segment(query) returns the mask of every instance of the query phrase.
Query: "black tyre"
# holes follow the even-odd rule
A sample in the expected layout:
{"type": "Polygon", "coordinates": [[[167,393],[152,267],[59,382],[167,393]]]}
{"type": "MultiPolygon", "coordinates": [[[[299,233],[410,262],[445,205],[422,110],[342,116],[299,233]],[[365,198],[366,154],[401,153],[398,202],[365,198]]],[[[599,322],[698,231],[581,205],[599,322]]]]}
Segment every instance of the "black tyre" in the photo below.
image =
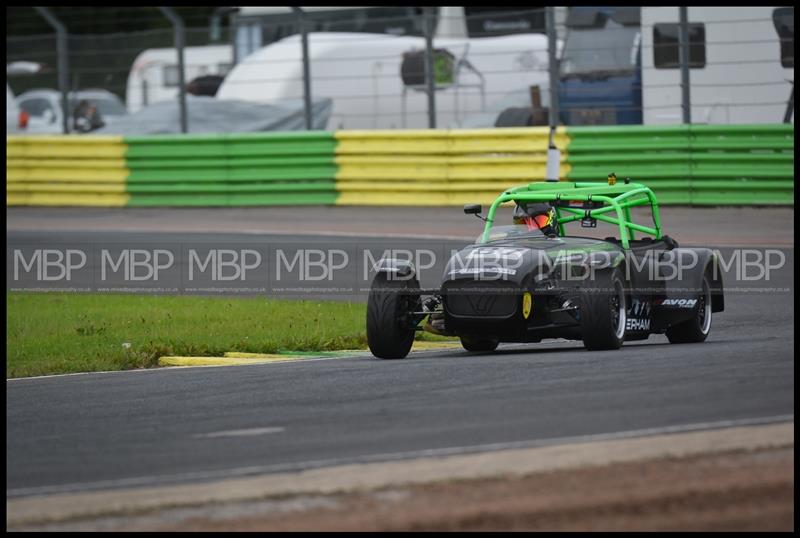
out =
{"type": "Polygon", "coordinates": [[[461,343],[465,350],[472,352],[492,352],[499,346],[499,340],[490,338],[480,338],[463,336],[460,337],[461,343]]]}
{"type": "Polygon", "coordinates": [[[701,292],[698,297],[698,301],[697,310],[693,318],[679,324],[667,328],[666,335],[670,343],[697,343],[705,341],[710,331],[712,318],[711,287],[709,282],[708,275],[704,275],[701,292]]]}
{"type": "Polygon", "coordinates": [[[401,359],[406,357],[410,351],[414,339],[415,331],[411,321],[411,314],[415,309],[419,300],[419,294],[415,290],[419,290],[419,284],[415,279],[407,280],[390,280],[382,273],[377,275],[373,281],[368,298],[366,323],[368,346],[373,355],[382,359],[401,359]]]}
{"type": "Polygon", "coordinates": [[[616,268],[611,271],[597,274],[594,281],[589,284],[582,294],[580,307],[582,339],[587,350],[608,350],[619,349],[624,341],[626,321],[627,304],[624,281],[621,270],[616,268]]]}

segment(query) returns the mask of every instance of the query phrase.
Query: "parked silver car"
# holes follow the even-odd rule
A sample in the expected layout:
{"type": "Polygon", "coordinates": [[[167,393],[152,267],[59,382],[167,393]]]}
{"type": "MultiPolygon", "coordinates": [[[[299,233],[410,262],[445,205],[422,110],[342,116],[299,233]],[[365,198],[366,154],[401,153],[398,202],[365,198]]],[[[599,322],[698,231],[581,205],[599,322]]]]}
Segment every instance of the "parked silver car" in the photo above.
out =
{"type": "MultiPolygon", "coordinates": [[[[70,92],[68,118],[71,132],[88,132],[104,125],[110,125],[118,118],[127,114],[127,109],[118,96],[106,90],[97,89],[70,92]],[[76,114],[78,108],[88,110],[94,108],[94,117],[101,121],[95,122],[87,122],[84,113],[76,114]]],[[[57,134],[63,132],[63,117],[61,93],[52,89],[37,89],[25,92],[17,97],[16,102],[20,109],[27,114],[27,127],[24,131],[28,134],[57,134]]]]}

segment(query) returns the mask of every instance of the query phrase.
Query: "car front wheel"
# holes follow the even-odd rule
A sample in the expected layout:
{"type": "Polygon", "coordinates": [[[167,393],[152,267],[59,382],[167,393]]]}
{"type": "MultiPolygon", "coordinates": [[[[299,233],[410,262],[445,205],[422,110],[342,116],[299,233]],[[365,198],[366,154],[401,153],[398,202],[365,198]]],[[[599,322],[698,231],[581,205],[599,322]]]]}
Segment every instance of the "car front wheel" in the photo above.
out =
{"type": "Polygon", "coordinates": [[[412,314],[418,305],[419,301],[419,285],[416,279],[406,280],[391,280],[384,274],[378,274],[373,281],[368,297],[366,326],[368,345],[373,355],[382,359],[401,359],[406,357],[410,351],[414,340],[415,330],[412,320],[412,314]]]}

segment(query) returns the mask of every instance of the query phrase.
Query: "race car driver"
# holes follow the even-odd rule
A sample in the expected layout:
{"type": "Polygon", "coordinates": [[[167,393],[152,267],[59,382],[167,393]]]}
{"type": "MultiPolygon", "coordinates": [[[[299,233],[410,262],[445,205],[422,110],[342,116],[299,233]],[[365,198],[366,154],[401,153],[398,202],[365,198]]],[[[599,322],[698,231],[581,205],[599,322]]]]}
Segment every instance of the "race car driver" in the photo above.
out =
{"type": "Polygon", "coordinates": [[[546,235],[552,237],[557,236],[557,218],[555,210],[550,204],[544,203],[527,203],[523,202],[517,204],[514,210],[513,217],[514,224],[521,225],[525,225],[529,231],[540,230],[546,235]]]}

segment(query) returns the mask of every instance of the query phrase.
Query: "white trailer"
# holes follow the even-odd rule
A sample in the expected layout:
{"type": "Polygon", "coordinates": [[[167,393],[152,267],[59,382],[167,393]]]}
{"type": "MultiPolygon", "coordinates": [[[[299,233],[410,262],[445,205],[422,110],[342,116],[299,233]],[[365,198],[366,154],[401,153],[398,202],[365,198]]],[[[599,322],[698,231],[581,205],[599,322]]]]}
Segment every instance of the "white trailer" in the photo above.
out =
{"type": "MultiPolygon", "coordinates": [[[[526,33],[546,33],[544,7],[503,7],[445,6],[433,8],[433,15],[436,22],[435,37],[475,38],[526,33]]],[[[351,7],[317,6],[300,8],[305,13],[307,29],[311,32],[361,32],[403,36],[423,36],[422,7],[403,7],[367,6],[351,7]]],[[[299,31],[297,15],[291,7],[268,6],[264,7],[244,6],[237,8],[232,21],[235,37],[235,50],[237,63],[262,47],[299,31]]],[[[555,7],[556,28],[562,33],[566,7],[555,7]]]]}
{"type": "MultiPolygon", "coordinates": [[[[127,81],[126,102],[128,110],[131,114],[148,105],[157,102],[176,98],[178,94],[179,76],[177,52],[175,48],[161,48],[159,49],[147,49],[138,55],[133,64],[127,81]]],[[[233,66],[233,48],[229,45],[216,45],[212,46],[190,47],[184,48],[185,80],[187,84],[194,78],[205,75],[216,75],[225,76],[233,66]]]]}
{"type": "MultiPolygon", "coordinates": [[[[777,7],[687,7],[691,40],[696,40],[690,59],[691,118],[693,123],[722,124],[777,123],[783,121],[792,88],[793,74],[793,13],[777,7]],[[776,27],[788,21],[791,16],[791,44],[784,40],[783,47],[776,27]]],[[[676,47],[669,42],[676,37],[679,7],[643,7],[641,11],[642,41],[643,124],[673,124],[682,122],[681,95],[681,70],[673,63],[676,47]]]]}
{"type": "MultiPolygon", "coordinates": [[[[424,84],[405,81],[401,74],[405,53],[423,53],[426,41],[420,37],[359,33],[317,32],[308,34],[312,94],[314,98],[330,97],[333,101],[333,112],[327,129],[424,128],[428,126],[428,103],[424,84]]],[[[434,39],[434,49],[445,49],[451,54],[452,76],[448,82],[439,84],[436,93],[437,127],[458,127],[464,119],[487,110],[491,103],[515,92],[539,86],[542,106],[549,105],[547,39],[545,35],[532,33],[471,39],[460,37],[434,39]]],[[[293,35],[253,52],[230,71],[217,94],[218,99],[237,99],[268,103],[288,98],[303,98],[302,49],[300,35],[293,35]]]]}

